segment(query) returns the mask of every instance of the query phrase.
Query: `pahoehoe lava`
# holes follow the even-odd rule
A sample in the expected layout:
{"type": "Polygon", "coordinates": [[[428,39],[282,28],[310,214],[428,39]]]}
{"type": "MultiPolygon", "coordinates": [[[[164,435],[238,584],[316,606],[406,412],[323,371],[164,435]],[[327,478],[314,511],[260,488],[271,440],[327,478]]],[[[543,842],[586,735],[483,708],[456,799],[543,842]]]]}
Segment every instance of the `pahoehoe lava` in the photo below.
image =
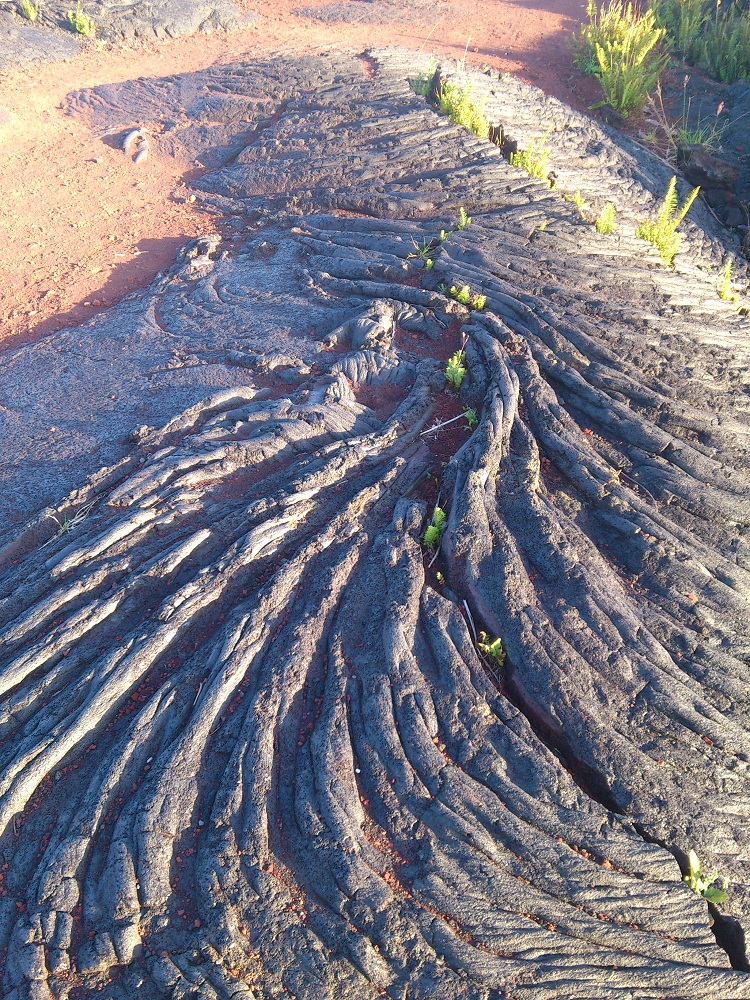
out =
{"type": "Polygon", "coordinates": [[[5,997],[344,998],[741,998],[750,995],[744,940],[749,917],[750,596],[747,322],[716,294],[715,275],[728,246],[698,205],[673,273],[627,227],[659,201],[670,172],[631,142],[514,80],[475,74],[492,121],[521,146],[548,130],[559,187],[618,205],[623,234],[602,237],[559,194],[507,164],[500,149],[452,125],[408,89],[416,55],[392,50],[235,64],[184,77],[109,86],[71,96],[70,108],[106,136],[146,126],[159,152],[200,157],[209,167],[195,193],[235,218],[237,241],[196,240],[153,285],[81,327],[7,354],[1,378],[5,526],[0,536],[0,915],[5,997]],[[728,902],[715,909],[680,880],[688,850],[730,879],[728,902]],[[448,517],[437,561],[426,555],[420,538],[438,495],[448,517]],[[495,671],[477,652],[476,629],[501,637],[508,660],[495,671]],[[446,389],[445,362],[466,338],[466,375],[459,392],[446,389]],[[487,296],[484,311],[465,309],[440,289],[465,284],[487,296]],[[431,428],[471,407],[479,424],[431,428]],[[27,433],[46,418],[60,429],[50,441],[27,433]],[[441,243],[462,205],[473,221],[441,243]],[[425,271],[416,249],[433,240],[435,267],[425,271]]]}

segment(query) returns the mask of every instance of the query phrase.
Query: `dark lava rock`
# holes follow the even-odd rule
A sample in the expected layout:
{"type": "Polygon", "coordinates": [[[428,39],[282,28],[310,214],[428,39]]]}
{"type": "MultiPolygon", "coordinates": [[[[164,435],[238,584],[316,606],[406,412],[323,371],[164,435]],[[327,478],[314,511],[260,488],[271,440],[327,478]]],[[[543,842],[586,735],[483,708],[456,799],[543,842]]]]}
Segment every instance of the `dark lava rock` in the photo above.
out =
{"type": "Polygon", "coordinates": [[[697,145],[679,146],[677,153],[679,164],[685,177],[692,183],[705,188],[719,188],[729,190],[734,189],[740,173],[739,168],[716,156],[711,155],[703,146],[697,145]]]}
{"type": "Polygon", "coordinates": [[[49,62],[61,60],[75,56],[80,50],[80,38],[72,32],[33,26],[12,17],[0,17],[0,69],[5,70],[33,62],[49,62]]]}
{"type": "Polygon", "coordinates": [[[492,120],[523,148],[545,133],[562,192],[618,205],[620,235],[601,236],[572,203],[507,163],[496,146],[450,124],[407,87],[418,56],[391,51],[242,63],[166,80],[138,80],[72,96],[71,112],[89,118],[106,140],[134,121],[184,155],[202,156],[214,125],[220,150],[197,190],[253,231],[230,252],[215,237],[191,242],[168,273],[88,323],[4,355],[0,368],[2,503],[0,538],[0,947],[7,948],[2,996],[324,998],[421,1000],[748,997],[744,940],[750,914],[750,544],[750,345],[747,321],[716,294],[716,271],[730,250],[708,212],[695,204],[673,272],[631,230],[660,201],[671,171],[636,145],[513,79],[473,76],[492,120]],[[681,880],[689,850],[730,880],[726,902],[713,909],[681,880]],[[439,552],[425,551],[422,538],[438,496],[446,518],[439,552]],[[459,391],[446,386],[445,364],[465,339],[465,376],[459,391]],[[466,284],[487,297],[484,310],[463,308],[445,290],[466,284]],[[504,662],[479,645],[480,630],[503,640],[504,662]],[[157,134],[164,118],[180,123],[178,133],[157,134]],[[460,206],[473,220],[458,231],[460,206]]]}
{"type": "MultiPolygon", "coordinates": [[[[171,38],[220,29],[231,30],[246,26],[256,19],[255,13],[243,14],[231,0],[133,0],[123,3],[106,0],[87,0],[82,10],[94,19],[97,38],[129,42],[171,38]]],[[[0,69],[9,69],[30,62],[43,62],[61,60],[78,54],[83,38],[68,27],[67,12],[76,5],[67,0],[50,0],[42,5],[40,19],[35,26],[11,14],[0,15],[0,69]]]]}

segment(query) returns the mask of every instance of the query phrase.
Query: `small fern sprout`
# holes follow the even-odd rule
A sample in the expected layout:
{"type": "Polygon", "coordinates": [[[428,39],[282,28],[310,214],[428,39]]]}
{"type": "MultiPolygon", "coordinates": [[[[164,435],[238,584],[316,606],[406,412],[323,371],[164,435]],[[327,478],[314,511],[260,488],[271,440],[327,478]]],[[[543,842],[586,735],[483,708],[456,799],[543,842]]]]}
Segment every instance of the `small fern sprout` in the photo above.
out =
{"type": "Polygon", "coordinates": [[[505,653],[503,649],[501,640],[498,636],[491,640],[487,633],[480,631],[477,645],[480,652],[489,658],[495,661],[498,666],[503,666],[505,659],[505,653]]]}

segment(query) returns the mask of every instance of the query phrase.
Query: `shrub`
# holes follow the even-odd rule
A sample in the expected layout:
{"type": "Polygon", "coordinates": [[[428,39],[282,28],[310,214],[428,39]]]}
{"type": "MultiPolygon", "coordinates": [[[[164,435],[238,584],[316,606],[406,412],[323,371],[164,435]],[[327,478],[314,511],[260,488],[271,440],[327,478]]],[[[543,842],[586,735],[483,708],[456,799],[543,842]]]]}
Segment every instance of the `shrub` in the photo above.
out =
{"type": "Polygon", "coordinates": [[[714,0],[651,0],[651,7],[658,23],[666,29],[668,45],[686,62],[703,70],[722,82],[729,83],[750,77],[750,13],[745,5],[736,2],[724,8],[714,0]]]}
{"type": "Polygon", "coordinates": [[[634,8],[632,3],[625,4],[620,0],[611,0],[598,12],[594,0],[589,0],[587,11],[589,23],[583,27],[577,40],[575,61],[578,68],[599,78],[607,103],[626,117],[642,108],[650,91],[656,84],[668,61],[668,55],[661,51],[660,44],[666,33],[666,29],[657,25],[654,12],[650,10],[641,15],[634,8]]]}
{"type": "Polygon", "coordinates": [[[676,177],[672,177],[663,201],[658,211],[656,220],[643,222],[636,228],[635,236],[649,242],[657,248],[664,264],[670,268],[674,268],[674,258],[680,246],[680,236],[675,232],[700,191],[699,187],[694,188],[679,208],[676,191],[676,177]]]}

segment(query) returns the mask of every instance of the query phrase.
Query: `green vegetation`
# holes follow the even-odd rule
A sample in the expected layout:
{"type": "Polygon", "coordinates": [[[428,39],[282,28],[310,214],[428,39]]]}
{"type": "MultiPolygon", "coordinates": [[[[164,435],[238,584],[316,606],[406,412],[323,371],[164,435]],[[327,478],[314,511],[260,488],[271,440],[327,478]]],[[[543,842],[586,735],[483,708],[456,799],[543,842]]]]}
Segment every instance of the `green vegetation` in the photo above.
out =
{"type": "Polygon", "coordinates": [[[714,873],[710,875],[703,875],[701,863],[695,851],[691,849],[688,856],[689,873],[682,879],[692,890],[701,895],[710,902],[716,904],[723,903],[727,898],[726,888],[728,888],[729,880],[714,873]],[[723,887],[719,888],[712,884],[718,879],[723,887]]]}
{"type": "Polygon", "coordinates": [[[23,17],[32,22],[36,22],[40,13],[41,5],[41,0],[39,0],[35,3],[31,0],[20,0],[20,11],[23,17]]]}
{"type": "Polygon", "coordinates": [[[714,114],[703,118],[700,106],[695,126],[690,125],[692,97],[686,99],[686,93],[689,76],[685,75],[683,83],[683,114],[671,128],[672,145],[676,148],[681,145],[702,145],[710,152],[715,151],[720,146],[729,121],[721,121],[719,117],[724,109],[724,101],[720,102],[714,114]]]}
{"type": "MultiPolygon", "coordinates": [[[[422,259],[426,270],[431,270],[435,264],[434,256],[442,243],[446,242],[451,235],[457,230],[464,230],[472,221],[464,207],[459,207],[459,214],[455,229],[440,229],[438,237],[426,238],[420,243],[410,236],[414,251],[407,254],[406,260],[415,259],[422,259]]],[[[447,287],[441,286],[441,290],[447,293],[447,287]]],[[[485,297],[479,296],[483,304],[485,297]]],[[[474,307],[483,309],[483,305],[474,307]]]]}
{"type": "MultiPolygon", "coordinates": [[[[420,436],[428,436],[436,433],[443,428],[454,423],[463,418],[467,421],[466,430],[472,430],[478,425],[478,417],[475,409],[467,408],[464,412],[448,419],[435,424],[420,432],[420,436]]],[[[435,485],[439,485],[437,481],[435,485]]],[[[446,378],[448,377],[446,372],[446,378]]]]}
{"type": "Polygon", "coordinates": [[[527,149],[509,154],[509,161],[512,166],[525,170],[532,178],[546,181],[552,189],[555,183],[549,180],[549,157],[552,150],[544,144],[550,132],[549,128],[539,140],[531,140],[527,149]]]}
{"type": "Polygon", "coordinates": [[[502,666],[505,660],[506,655],[502,647],[502,642],[500,638],[490,639],[486,632],[480,631],[479,633],[478,650],[495,661],[497,665],[502,666]]]}
{"type": "Polygon", "coordinates": [[[616,209],[614,203],[608,202],[601,210],[595,221],[595,227],[598,232],[605,235],[609,235],[617,229],[616,214],[616,209]]]}
{"type": "Polygon", "coordinates": [[[586,217],[585,212],[591,208],[591,204],[585,200],[585,199],[578,190],[572,195],[563,194],[563,198],[567,201],[572,201],[576,206],[582,219],[585,221],[586,217]]]}
{"type": "Polygon", "coordinates": [[[472,293],[469,285],[464,285],[460,287],[453,285],[449,288],[445,285],[441,285],[440,290],[445,294],[447,294],[456,301],[468,307],[476,309],[480,311],[484,309],[486,305],[486,296],[480,293],[472,293]]]}
{"type": "Polygon", "coordinates": [[[435,60],[431,60],[423,71],[419,72],[415,78],[409,80],[409,85],[415,94],[428,99],[431,93],[436,72],[437,72],[437,64],[435,60]]]}
{"type": "Polygon", "coordinates": [[[579,70],[599,78],[606,102],[626,117],[642,108],[668,62],[668,55],[662,51],[660,44],[666,33],[665,27],[657,25],[655,11],[649,10],[642,14],[635,10],[632,3],[625,4],[620,0],[611,0],[598,11],[594,0],[588,0],[587,12],[589,23],[584,25],[576,42],[575,62],[579,70]]]}
{"type": "Polygon", "coordinates": [[[700,191],[699,187],[694,188],[687,197],[680,208],[676,192],[676,177],[672,177],[663,201],[658,211],[656,219],[643,222],[637,226],[635,233],[637,237],[649,242],[657,248],[664,264],[670,268],[674,268],[674,258],[680,247],[680,238],[676,231],[700,191]]]}
{"type": "Polygon", "coordinates": [[[720,0],[651,0],[651,9],[658,23],[665,29],[668,46],[684,61],[705,71],[722,82],[729,83],[750,77],[750,13],[745,4],[734,2],[723,8],[720,0]]]}
{"type": "MultiPolygon", "coordinates": [[[[675,152],[683,145],[701,145],[710,152],[716,151],[722,141],[728,122],[720,120],[720,116],[724,110],[724,102],[719,103],[715,113],[704,117],[699,106],[697,120],[691,115],[692,97],[687,98],[687,85],[691,76],[685,74],[683,81],[683,104],[682,115],[674,122],[670,123],[663,105],[661,86],[657,85],[657,101],[649,99],[650,105],[671,148],[675,152]]],[[[656,141],[655,133],[651,141],[656,141]]]]}
{"type": "Polygon", "coordinates": [[[465,360],[465,351],[461,349],[452,355],[447,364],[445,371],[446,380],[458,389],[460,388],[466,373],[465,360]]]}
{"type": "Polygon", "coordinates": [[[424,532],[422,541],[425,545],[434,549],[438,547],[444,530],[446,518],[444,510],[436,505],[433,511],[431,520],[424,532]]]}
{"type": "Polygon", "coordinates": [[[722,279],[719,291],[719,295],[722,300],[729,301],[736,305],[740,302],[740,297],[734,289],[732,280],[733,262],[728,258],[722,271],[722,279]]]}
{"type": "MultiPolygon", "coordinates": [[[[55,537],[59,538],[71,532],[82,524],[90,514],[98,500],[95,498],[80,507],[72,517],[61,519],[53,514],[48,514],[47,517],[55,521],[58,527],[55,537]]],[[[48,541],[43,544],[48,544],[48,541]]]]}
{"type": "Polygon", "coordinates": [[[651,0],[650,7],[655,16],[657,24],[665,29],[667,45],[684,61],[696,66],[701,55],[699,43],[705,21],[704,0],[651,0]]]}
{"type": "Polygon", "coordinates": [[[66,17],[71,28],[79,34],[85,37],[94,37],[96,30],[96,26],[93,18],[83,12],[81,5],[81,0],[78,0],[75,11],[68,11],[66,17]]]}
{"type": "Polygon", "coordinates": [[[436,93],[437,103],[439,110],[447,115],[452,122],[468,129],[481,138],[489,137],[490,125],[489,121],[484,114],[484,100],[476,101],[471,86],[462,86],[454,82],[447,81],[442,83],[436,93]]]}
{"type": "Polygon", "coordinates": [[[406,260],[413,259],[421,259],[426,261],[430,259],[436,247],[433,240],[424,239],[420,245],[411,236],[411,241],[414,248],[414,252],[410,252],[407,256],[406,260]]]}

